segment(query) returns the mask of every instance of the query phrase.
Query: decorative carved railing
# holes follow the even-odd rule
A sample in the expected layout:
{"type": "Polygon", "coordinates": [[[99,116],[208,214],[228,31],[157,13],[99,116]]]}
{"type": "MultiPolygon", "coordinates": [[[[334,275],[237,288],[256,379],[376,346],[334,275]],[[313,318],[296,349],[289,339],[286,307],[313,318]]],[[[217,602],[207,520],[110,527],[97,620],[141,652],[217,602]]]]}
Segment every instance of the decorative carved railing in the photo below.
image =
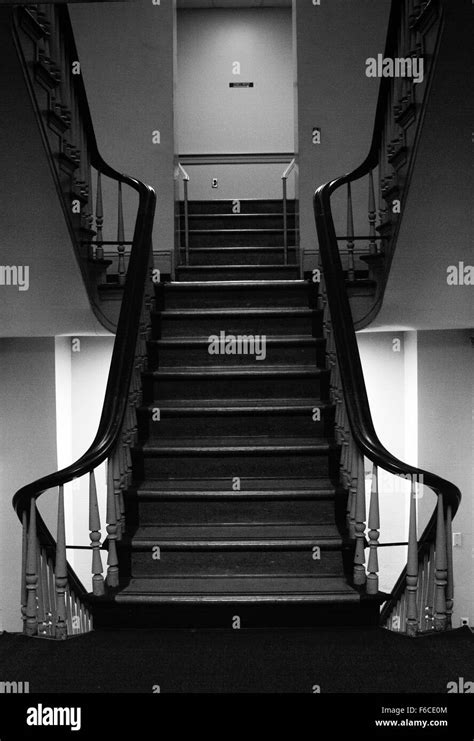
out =
{"type": "MultiPolygon", "coordinates": [[[[361,329],[372,321],[380,309],[395,249],[422,128],[427,102],[435,68],[438,48],[443,28],[443,12],[441,0],[401,0],[392,7],[388,32],[388,42],[383,59],[406,60],[417,65],[416,70],[419,74],[422,65],[423,77],[411,75],[381,78],[373,140],[365,171],[359,173],[347,183],[347,231],[343,235],[342,214],[335,211],[334,216],[343,265],[348,280],[353,283],[359,276],[367,273],[376,284],[375,296],[370,306],[361,317],[356,317],[356,328],[361,329]],[[356,201],[359,209],[364,201],[368,203],[367,216],[354,212],[356,201]],[[361,225],[367,222],[368,229],[361,225]]],[[[410,69],[401,65],[400,72],[410,69]]]]}
{"type": "MultiPolygon", "coordinates": [[[[93,625],[86,598],[88,591],[68,564],[66,552],[64,486],[74,480],[87,476],[89,485],[89,518],[92,582],[92,593],[97,596],[104,594],[105,584],[112,589],[118,586],[119,575],[116,543],[121,539],[124,521],[123,491],[129,484],[131,469],[131,451],[137,431],[135,408],[141,403],[141,374],[146,364],[146,341],[149,335],[153,297],[152,232],[156,198],[152,188],[137,180],[114,170],[103,161],[98,151],[84,87],[80,76],[73,82],[64,72],[77,57],[67,10],[64,6],[36,6],[13,10],[15,35],[21,25],[28,32],[37,57],[34,66],[37,74],[46,77],[50,84],[47,115],[55,117],[61,149],[59,160],[67,162],[69,168],[60,195],[65,198],[77,198],[82,206],[75,229],[81,230],[98,263],[103,260],[103,249],[110,242],[103,240],[102,178],[106,178],[115,184],[118,194],[118,228],[116,244],[118,251],[118,281],[125,286],[101,417],[95,439],[87,452],[73,464],[23,487],[14,496],[13,505],[23,525],[22,593],[22,615],[26,634],[60,639],[89,631],[93,625]],[[107,461],[107,500],[105,529],[107,534],[107,575],[104,581],[101,552],[104,540],[99,513],[95,472],[103,461],[107,461]],[[125,256],[124,224],[121,193],[125,186],[139,196],[129,257],[125,256]],[[37,501],[42,495],[55,492],[58,496],[57,529],[55,539],[37,509],[37,501]],[[92,229],[92,189],[89,181],[90,169],[88,162],[97,172],[95,234],[92,229]]],[[[57,174],[64,172],[57,161],[57,174]]]]}
{"type": "MultiPolygon", "coordinates": [[[[362,165],[352,172],[320,187],[314,197],[315,218],[319,242],[320,270],[315,272],[315,280],[321,279],[320,303],[323,309],[328,361],[331,372],[331,395],[336,408],[336,438],[341,447],[341,479],[348,493],[347,520],[348,532],[354,543],[353,584],[364,589],[368,595],[377,595],[379,588],[379,549],[384,546],[406,546],[408,550],[406,567],[394,587],[382,610],[382,625],[412,635],[431,629],[442,631],[451,627],[454,593],[452,550],[452,520],[458,509],[462,494],[455,485],[433,474],[403,463],[388,452],[379,441],[372,421],[347,290],[344,270],[336,235],[331,198],[341,188],[347,187],[349,206],[348,230],[349,246],[349,272],[354,271],[352,260],[352,224],[351,195],[354,182],[369,177],[369,210],[371,254],[375,255],[373,171],[377,164],[380,150],[384,151],[387,138],[386,118],[391,118],[394,102],[399,108],[399,116],[407,117],[415,99],[412,87],[405,82],[395,96],[391,79],[383,78],[381,84],[372,145],[368,156],[362,165]],[[408,542],[389,545],[381,541],[381,527],[380,496],[388,483],[398,497],[402,511],[409,502],[408,542]],[[418,534],[417,503],[430,489],[435,495],[435,510],[422,535],[418,534]],[[370,490],[366,493],[365,474],[369,470],[370,490]]],[[[428,26],[427,14],[436,19],[440,11],[436,2],[414,3],[409,0],[393,0],[384,57],[393,58],[400,47],[400,38],[406,38],[408,20],[411,48],[418,50],[417,39],[422,42],[422,30],[428,26]]],[[[399,182],[396,174],[384,174],[385,188],[399,182]]],[[[384,200],[390,195],[385,191],[384,200]]]]}
{"type": "Polygon", "coordinates": [[[109,330],[116,331],[116,320],[104,306],[100,287],[111,285],[123,286],[132,243],[124,224],[124,211],[136,213],[135,200],[122,190],[122,182],[109,174],[97,154],[97,146],[82,75],[81,67],[68,12],[65,6],[54,4],[37,5],[19,6],[13,11],[13,35],[23,69],[57,190],[93,310],[101,323],[109,330]]]}

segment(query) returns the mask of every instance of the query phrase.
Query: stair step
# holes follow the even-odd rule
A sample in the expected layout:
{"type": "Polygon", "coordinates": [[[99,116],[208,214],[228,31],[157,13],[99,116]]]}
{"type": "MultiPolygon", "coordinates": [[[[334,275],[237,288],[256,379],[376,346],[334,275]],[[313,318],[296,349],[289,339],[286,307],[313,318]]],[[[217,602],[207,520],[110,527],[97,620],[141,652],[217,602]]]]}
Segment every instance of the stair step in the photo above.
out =
{"type": "Polygon", "coordinates": [[[335,409],[332,404],[322,404],[315,399],[311,400],[297,401],[291,399],[254,401],[243,399],[229,399],[224,402],[215,400],[165,401],[160,403],[160,421],[154,420],[156,413],[156,405],[150,405],[137,410],[138,427],[140,440],[148,439],[153,440],[158,437],[219,435],[219,436],[243,434],[258,435],[282,434],[320,437],[333,434],[333,426],[335,409]],[[315,414],[316,408],[320,410],[320,422],[315,414]]]}
{"type": "MultiPolygon", "coordinates": [[[[223,230],[230,229],[249,230],[270,229],[283,230],[283,210],[276,212],[246,214],[244,213],[236,214],[232,213],[220,214],[205,213],[197,214],[189,214],[190,231],[199,230],[212,230],[216,229],[223,230]]],[[[295,229],[296,214],[292,213],[288,213],[288,229],[295,229]]],[[[183,231],[183,222],[181,222],[182,230],[183,231]]]]}
{"type": "Polygon", "coordinates": [[[292,265],[285,265],[278,264],[274,265],[238,265],[178,266],[176,270],[177,279],[180,281],[211,281],[260,280],[272,280],[276,281],[285,280],[295,280],[299,278],[299,267],[292,265]]]}
{"type": "MultiPolygon", "coordinates": [[[[238,265],[285,265],[283,233],[277,232],[271,233],[263,230],[260,234],[261,244],[257,242],[258,235],[254,232],[245,233],[240,231],[232,236],[225,235],[221,232],[190,233],[189,265],[214,266],[233,264],[238,265]]],[[[290,236],[287,264],[296,266],[297,251],[294,246],[295,240],[290,236]]],[[[181,245],[181,264],[184,264],[186,255],[184,245],[181,245]]]]}
{"type": "Polygon", "coordinates": [[[234,335],[269,335],[280,336],[284,334],[303,336],[322,336],[322,312],[298,307],[284,307],[286,308],[236,309],[177,309],[152,314],[152,323],[153,339],[169,339],[181,337],[208,337],[212,335],[219,335],[222,331],[234,335]]]}
{"type": "Polygon", "coordinates": [[[189,602],[194,604],[205,603],[221,604],[226,603],[311,603],[328,605],[345,602],[360,603],[360,597],[357,591],[349,586],[343,577],[322,578],[305,576],[293,577],[282,576],[268,577],[238,577],[230,579],[226,577],[210,577],[197,580],[195,577],[188,578],[184,577],[177,579],[132,579],[127,587],[115,596],[115,600],[119,603],[141,604],[189,602]]]}
{"type": "Polygon", "coordinates": [[[182,495],[174,498],[154,497],[141,497],[136,499],[138,520],[141,525],[151,525],[158,522],[163,525],[202,524],[240,524],[244,525],[269,524],[301,525],[306,524],[331,524],[335,518],[335,499],[310,500],[280,499],[275,500],[247,499],[224,497],[218,499],[187,499],[182,495]]]}
{"type": "Polygon", "coordinates": [[[167,547],[160,550],[160,559],[153,558],[154,551],[149,547],[143,550],[132,547],[131,562],[131,578],[179,578],[185,575],[194,575],[199,579],[211,577],[224,577],[231,578],[253,576],[262,578],[284,574],[288,576],[300,576],[337,577],[343,576],[342,554],[335,550],[320,550],[315,560],[315,550],[309,548],[297,550],[255,549],[249,551],[205,549],[174,550],[167,547]]]}
{"type": "Polygon", "coordinates": [[[335,490],[331,480],[324,478],[311,478],[298,476],[289,478],[281,477],[276,478],[268,477],[242,477],[240,481],[240,490],[231,492],[229,479],[217,477],[211,478],[179,478],[155,479],[151,481],[144,481],[136,491],[138,496],[180,496],[184,494],[188,497],[200,497],[219,498],[223,496],[259,498],[296,497],[304,498],[309,497],[324,498],[328,495],[333,495],[335,490]]]}
{"type": "Polygon", "coordinates": [[[325,441],[317,442],[300,438],[291,439],[261,438],[203,438],[198,444],[193,440],[179,438],[175,440],[159,440],[155,446],[149,443],[131,450],[135,474],[140,480],[149,478],[165,476],[177,476],[183,469],[197,476],[229,476],[229,478],[261,474],[277,476],[293,472],[309,476],[325,476],[332,477],[337,474],[339,449],[336,445],[325,441]]]}
{"type": "Polygon", "coordinates": [[[256,362],[253,366],[226,367],[216,368],[201,367],[176,369],[162,369],[158,371],[148,371],[143,376],[143,386],[144,402],[178,399],[220,399],[235,398],[254,399],[287,398],[292,396],[296,399],[316,398],[327,402],[329,393],[329,371],[296,366],[259,367],[256,362]]]}
{"type": "MultiPolygon", "coordinates": [[[[214,199],[210,200],[190,200],[188,203],[188,210],[190,215],[199,214],[233,214],[234,205],[234,201],[229,199],[214,199]]],[[[242,214],[268,213],[283,213],[283,203],[282,199],[247,199],[238,199],[240,206],[240,210],[242,214]]],[[[287,204],[288,214],[295,213],[297,204],[294,199],[288,199],[287,204]]],[[[180,201],[180,212],[184,214],[184,202],[180,201]]]]}
{"type": "Polygon", "coordinates": [[[156,287],[157,300],[161,308],[172,309],[194,308],[198,305],[202,308],[256,308],[268,306],[295,306],[308,308],[311,299],[313,306],[317,295],[316,286],[305,281],[296,280],[290,281],[209,281],[175,282],[156,287]]]}
{"type": "Polygon", "coordinates": [[[241,347],[249,354],[223,355],[217,356],[209,352],[211,344],[208,336],[188,338],[184,337],[150,341],[148,347],[149,367],[155,369],[161,366],[172,367],[214,365],[218,364],[239,365],[246,365],[255,355],[249,357],[250,352],[258,351],[259,355],[258,363],[272,365],[280,363],[287,365],[292,362],[313,367],[324,367],[326,360],[325,348],[327,343],[321,338],[313,338],[309,336],[292,336],[288,337],[266,336],[264,345],[261,338],[255,346],[255,341],[241,347]]]}

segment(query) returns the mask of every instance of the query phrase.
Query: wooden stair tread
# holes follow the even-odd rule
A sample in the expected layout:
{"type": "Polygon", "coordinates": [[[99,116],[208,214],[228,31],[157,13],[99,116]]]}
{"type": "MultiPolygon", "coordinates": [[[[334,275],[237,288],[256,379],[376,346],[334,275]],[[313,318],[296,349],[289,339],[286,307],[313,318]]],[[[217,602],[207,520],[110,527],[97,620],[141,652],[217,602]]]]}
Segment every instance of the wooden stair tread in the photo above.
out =
{"type": "Polygon", "coordinates": [[[243,437],[216,438],[212,437],[202,438],[197,442],[194,438],[164,438],[158,439],[152,443],[147,442],[135,449],[147,454],[162,453],[167,451],[204,452],[210,453],[215,452],[219,453],[232,452],[277,452],[281,451],[288,452],[297,452],[305,450],[309,452],[320,453],[328,452],[336,447],[331,441],[321,442],[314,441],[322,438],[296,438],[254,437],[243,437]]]}
{"type": "Polygon", "coordinates": [[[222,546],[226,543],[235,547],[240,543],[241,545],[278,543],[285,544],[297,544],[303,547],[306,543],[318,545],[318,540],[327,544],[341,545],[341,537],[335,525],[325,524],[306,525],[257,523],[257,524],[217,524],[178,525],[174,526],[164,525],[144,525],[138,528],[132,539],[134,543],[157,544],[168,542],[176,542],[194,544],[201,544],[206,547],[213,543],[222,546]]]}

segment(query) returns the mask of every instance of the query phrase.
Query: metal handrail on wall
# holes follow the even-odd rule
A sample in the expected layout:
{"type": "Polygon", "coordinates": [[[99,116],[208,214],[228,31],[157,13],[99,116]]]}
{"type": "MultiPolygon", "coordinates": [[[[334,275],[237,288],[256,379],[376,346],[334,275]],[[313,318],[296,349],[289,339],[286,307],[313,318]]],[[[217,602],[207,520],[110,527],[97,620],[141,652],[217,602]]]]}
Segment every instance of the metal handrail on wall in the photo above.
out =
{"type": "MultiPolygon", "coordinates": [[[[190,242],[189,237],[189,190],[190,176],[181,163],[178,163],[177,169],[178,173],[182,176],[184,188],[184,211],[185,233],[185,264],[189,266],[189,246],[190,242]]],[[[181,244],[179,244],[177,249],[181,250],[181,244]]]]}
{"type": "Polygon", "coordinates": [[[296,159],[294,157],[282,175],[283,203],[283,218],[284,240],[284,261],[286,266],[288,263],[288,194],[287,190],[288,184],[288,179],[290,175],[295,169],[297,166],[296,159]]]}

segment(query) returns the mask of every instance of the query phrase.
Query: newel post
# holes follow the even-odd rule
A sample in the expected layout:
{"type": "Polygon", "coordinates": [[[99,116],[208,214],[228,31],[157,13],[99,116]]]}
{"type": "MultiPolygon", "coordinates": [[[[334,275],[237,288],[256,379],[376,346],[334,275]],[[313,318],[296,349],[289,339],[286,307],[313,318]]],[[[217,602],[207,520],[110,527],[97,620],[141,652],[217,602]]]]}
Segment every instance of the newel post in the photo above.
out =
{"type": "Polygon", "coordinates": [[[374,464],[372,479],[371,495],[368,526],[369,528],[369,553],[367,583],[367,593],[371,595],[377,595],[379,588],[379,569],[378,552],[380,529],[380,511],[379,500],[378,477],[378,467],[374,464]]]}
{"type": "Polygon", "coordinates": [[[103,570],[102,562],[100,552],[101,546],[100,517],[98,504],[96,484],[94,471],[90,471],[89,494],[89,526],[92,551],[92,580],[93,594],[101,597],[104,593],[104,579],[102,574],[103,570]]]}

